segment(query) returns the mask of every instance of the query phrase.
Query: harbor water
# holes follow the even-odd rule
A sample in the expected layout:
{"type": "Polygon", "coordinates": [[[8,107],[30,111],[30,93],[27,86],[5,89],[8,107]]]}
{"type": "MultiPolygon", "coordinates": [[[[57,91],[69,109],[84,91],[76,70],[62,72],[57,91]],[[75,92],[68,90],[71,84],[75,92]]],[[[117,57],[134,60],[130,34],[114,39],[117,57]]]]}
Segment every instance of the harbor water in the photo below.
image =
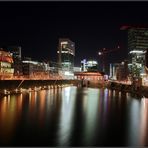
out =
{"type": "Polygon", "coordinates": [[[137,98],[132,96],[128,93],[112,90],[107,89],[91,88],[80,88],[73,86],[68,86],[68,87],[44,90],[24,92],[20,94],[16,94],[8,95],[0,99],[0,146],[148,146],[148,98],[137,98]]]}

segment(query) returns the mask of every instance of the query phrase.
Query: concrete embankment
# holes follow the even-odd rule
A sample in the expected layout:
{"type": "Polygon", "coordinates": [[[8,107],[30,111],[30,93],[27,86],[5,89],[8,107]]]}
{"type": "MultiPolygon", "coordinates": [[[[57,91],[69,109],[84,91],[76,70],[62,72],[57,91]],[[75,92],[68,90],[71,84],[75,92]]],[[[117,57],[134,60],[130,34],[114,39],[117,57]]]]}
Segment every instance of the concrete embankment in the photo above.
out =
{"type": "Polygon", "coordinates": [[[12,92],[14,92],[14,90],[18,89],[18,90],[22,88],[25,89],[29,89],[29,88],[31,89],[35,87],[51,86],[55,87],[59,85],[60,86],[69,84],[69,85],[73,84],[71,85],[76,85],[80,82],[77,80],[1,80],[0,83],[0,97],[4,96],[5,94],[5,90],[9,91],[11,95],[12,92]]]}
{"type": "Polygon", "coordinates": [[[70,84],[74,84],[74,85],[78,83],[78,81],[76,80],[23,80],[25,81],[19,80],[1,80],[0,83],[0,87],[1,91],[3,89],[15,89],[19,87],[20,89],[20,87],[25,88],[33,87],[37,86],[36,87],[40,86],[49,85],[55,85],[70,84]]]}
{"type": "Polygon", "coordinates": [[[83,86],[93,88],[100,88],[107,87],[107,81],[103,81],[99,80],[101,81],[95,81],[97,80],[91,81],[86,80],[82,81],[83,80],[79,81],[78,86],[83,87],[83,86]]]}
{"type": "MultiPolygon", "coordinates": [[[[4,91],[6,90],[10,91],[10,95],[12,91],[13,93],[15,89],[19,89],[18,90],[21,88],[26,89],[34,89],[36,87],[53,86],[53,87],[55,86],[69,85],[74,85],[82,87],[81,85],[81,81],[79,80],[23,80],[1,80],[0,83],[0,97],[4,96],[5,95],[4,91]]],[[[97,83],[93,82],[90,82],[88,87],[103,88],[101,87],[108,88],[114,90],[125,92],[129,92],[129,93],[137,95],[142,96],[148,97],[148,87],[144,86],[142,86],[135,91],[134,89],[133,91],[133,86],[131,85],[118,83],[116,82],[101,82],[97,83]]]]}
{"type": "Polygon", "coordinates": [[[142,87],[136,89],[136,91],[133,86],[133,85],[119,83],[113,82],[109,82],[107,86],[109,89],[118,90],[119,91],[128,92],[134,95],[137,95],[143,97],[143,96],[148,97],[148,87],[144,86],[140,86],[142,87]]]}

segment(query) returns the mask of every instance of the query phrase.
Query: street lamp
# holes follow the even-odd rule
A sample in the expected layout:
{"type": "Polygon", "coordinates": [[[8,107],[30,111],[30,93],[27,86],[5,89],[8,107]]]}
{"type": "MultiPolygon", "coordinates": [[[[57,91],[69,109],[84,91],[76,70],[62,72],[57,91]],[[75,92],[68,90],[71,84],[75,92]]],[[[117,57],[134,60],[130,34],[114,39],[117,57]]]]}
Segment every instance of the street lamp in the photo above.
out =
{"type": "Polygon", "coordinates": [[[98,52],[98,55],[102,55],[102,52],[98,52]]]}

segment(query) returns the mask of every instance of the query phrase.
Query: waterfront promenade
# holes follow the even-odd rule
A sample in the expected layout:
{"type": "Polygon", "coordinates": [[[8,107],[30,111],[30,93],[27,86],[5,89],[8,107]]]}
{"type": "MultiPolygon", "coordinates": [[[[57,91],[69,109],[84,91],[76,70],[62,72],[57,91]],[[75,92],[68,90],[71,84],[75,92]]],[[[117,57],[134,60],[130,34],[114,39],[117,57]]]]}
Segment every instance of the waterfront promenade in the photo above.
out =
{"type": "Polygon", "coordinates": [[[14,79],[16,80],[0,80],[0,96],[9,95],[7,94],[21,93],[23,91],[29,90],[27,91],[36,90],[52,88],[59,88],[69,85],[76,85],[80,82],[77,80],[70,80],[58,79],[52,80],[54,79],[39,80],[41,79],[32,80],[28,79],[18,80],[14,79]]]}
{"type": "MultiPolygon", "coordinates": [[[[8,80],[10,79],[4,80],[0,80],[0,96],[8,95],[9,94],[20,93],[25,90],[31,91],[32,90],[48,89],[53,88],[60,88],[67,85],[73,85],[78,87],[82,87],[81,84],[81,80],[73,79],[63,79],[59,77],[58,78],[42,79],[32,79],[24,78],[14,79],[8,80]]],[[[140,90],[133,90],[133,84],[132,86],[131,82],[120,81],[114,81],[108,80],[110,81],[90,81],[89,86],[85,86],[87,87],[94,88],[106,88],[119,91],[131,93],[137,95],[148,97],[148,86],[142,86],[138,89],[140,90]]]]}

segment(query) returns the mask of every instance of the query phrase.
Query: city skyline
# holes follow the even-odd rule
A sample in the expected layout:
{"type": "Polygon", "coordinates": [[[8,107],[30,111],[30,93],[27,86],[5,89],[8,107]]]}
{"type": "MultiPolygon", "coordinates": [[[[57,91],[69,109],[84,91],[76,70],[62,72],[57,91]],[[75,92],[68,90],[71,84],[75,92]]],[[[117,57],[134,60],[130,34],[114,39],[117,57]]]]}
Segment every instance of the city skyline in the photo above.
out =
{"type": "Polygon", "coordinates": [[[1,2],[0,9],[0,15],[1,19],[0,30],[1,31],[0,44],[2,47],[9,46],[22,46],[22,55],[31,57],[36,60],[45,61],[49,60],[52,61],[57,61],[57,56],[58,38],[68,38],[75,42],[76,50],[75,62],[75,66],[80,66],[80,61],[85,58],[88,59],[92,58],[97,60],[100,58],[97,54],[102,48],[113,49],[120,45],[120,50],[116,52],[111,54],[107,57],[109,62],[119,62],[127,57],[127,36],[126,31],[121,31],[120,28],[123,25],[145,25],[146,27],[148,18],[145,14],[148,6],[148,2],[82,2],[47,2],[1,2]]]}
{"type": "Polygon", "coordinates": [[[37,1],[22,1],[8,2],[0,2],[0,103],[0,146],[36,146],[62,146],[66,147],[89,146],[148,146],[148,46],[148,17],[147,13],[148,7],[148,2],[108,1],[37,1]]]}

